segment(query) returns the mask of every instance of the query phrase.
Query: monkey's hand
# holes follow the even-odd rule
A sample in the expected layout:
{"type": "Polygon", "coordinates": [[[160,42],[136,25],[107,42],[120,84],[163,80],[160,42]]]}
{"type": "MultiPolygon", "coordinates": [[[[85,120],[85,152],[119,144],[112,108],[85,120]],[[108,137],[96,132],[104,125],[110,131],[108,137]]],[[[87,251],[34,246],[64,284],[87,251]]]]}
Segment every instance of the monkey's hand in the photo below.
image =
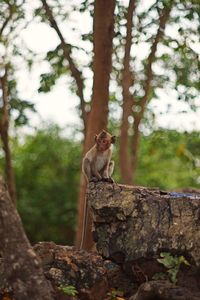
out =
{"type": "Polygon", "coordinates": [[[101,179],[94,177],[93,177],[88,181],[90,182],[94,182],[95,183],[101,180],[101,179]]]}

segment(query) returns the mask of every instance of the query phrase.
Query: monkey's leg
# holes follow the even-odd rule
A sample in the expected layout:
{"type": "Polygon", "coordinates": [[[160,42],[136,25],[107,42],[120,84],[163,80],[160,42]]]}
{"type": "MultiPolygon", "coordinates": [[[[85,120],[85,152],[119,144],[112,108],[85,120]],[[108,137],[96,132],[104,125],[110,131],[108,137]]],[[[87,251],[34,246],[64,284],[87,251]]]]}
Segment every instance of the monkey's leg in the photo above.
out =
{"type": "Polygon", "coordinates": [[[101,171],[102,179],[104,181],[106,181],[109,177],[109,163],[107,163],[101,171]]]}
{"type": "Polygon", "coordinates": [[[111,177],[113,173],[115,164],[113,160],[111,160],[109,164],[108,170],[108,174],[110,178],[111,177]]]}

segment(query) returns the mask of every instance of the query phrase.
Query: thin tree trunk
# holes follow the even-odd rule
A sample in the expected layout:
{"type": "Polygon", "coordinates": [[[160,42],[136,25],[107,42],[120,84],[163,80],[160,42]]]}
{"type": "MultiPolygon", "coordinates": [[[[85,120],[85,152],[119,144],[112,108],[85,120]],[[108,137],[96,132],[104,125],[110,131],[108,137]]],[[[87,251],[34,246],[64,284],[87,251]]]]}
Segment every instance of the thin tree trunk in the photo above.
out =
{"type": "Polygon", "coordinates": [[[131,162],[130,166],[132,171],[132,182],[136,182],[135,181],[137,166],[138,156],[138,152],[140,140],[140,133],[139,129],[140,121],[142,121],[138,118],[136,117],[134,118],[133,129],[134,133],[131,140],[132,144],[131,151],[131,162]]]}
{"type": "Polygon", "coordinates": [[[13,291],[13,299],[20,300],[51,300],[53,298],[50,292],[51,288],[44,276],[42,268],[39,261],[30,244],[26,236],[19,216],[16,209],[11,200],[7,192],[2,178],[0,178],[0,235],[1,245],[0,249],[1,263],[3,270],[0,275],[0,286],[2,291],[7,286],[13,291]]]}
{"type": "Polygon", "coordinates": [[[9,193],[12,200],[15,205],[16,205],[16,188],[14,171],[13,169],[11,157],[11,153],[9,145],[9,141],[8,132],[7,133],[6,131],[1,133],[2,145],[3,143],[3,148],[5,155],[5,171],[6,179],[8,186],[9,193]]]}
{"type": "MultiPolygon", "coordinates": [[[[94,30],[93,28],[94,36],[94,57],[93,70],[94,74],[93,85],[93,91],[91,105],[91,109],[88,120],[86,136],[83,153],[84,152],[85,154],[94,143],[94,136],[102,130],[107,128],[109,93],[109,82],[112,63],[112,43],[114,32],[114,12],[116,0],[96,0],[94,8],[94,30]]],[[[89,212],[88,214],[87,227],[84,229],[84,216],[85,198],[86,184],[82,174],[80,184],[80,192],[78,206],[78,221],[76,239],[76,246],[80,247],[83,234],[85,229],[85,238],[82,245],[82,248],[90,250],[93,244],[91,230],[91,220],[89,212]]]]}
{"type": "Polygon", "coordinates": [[[156,58],[156,53],[158,44],[163,36],[166,24],[169,18],[172,7],[173,1],[171,1],[169,5],[163,8],[160,17],[158,30],[151,48],[151,50],[147,60],[147,65],[145,73],[146,77],[146,79],[144,83],[144,95],[143,97],[137,105],[141,106],[140,107],[140,111],[138,113],[134,112],[133,114],[134,118],[134,125],[133,123],[134,132],[132,140],[132,166],[131,164],[133,179],[135,179],[135,174],[137,166],[138,154],[140,137],[140,133],[139,126],[143,118],[146,106],[149,100],[149,95],[151,87],[153,76],[152,66],[156,58]]]}
{"type": "Polygon", "coordinates": [[[16,188],[15,177],[13,168],[12,164],[11,153],[9,143],[9,133],[8,135],[9,127],[9,123],[8,102],[8,93],[7,70],[5,66],[5,73],[3,77],[1,77],[0,82],[1,80],[2,95],[3,105],[2,110],[2,114],[0,122],[0,134],[2,142],[4,152],[5,156],[5,174],[9,192],[12,200],[15,205],[16,205],[16,188]]]}
{"type": "Polygon", "coordinates": [[[129,151],[129,135],[128,137],[129,124],[128,117],[132,115],[133,97],[130,92],[130,88],[134,83],[134,75],[130,68],[130,64],[131,54],[130,54],[132,42],[132,38],[133,14],[135,10],[135,0],[130,0],[128,9],[127,13],[126,36],[124,56],[124,68],[122,72],[122,92],[123,96],[122,113],[121,129],[120,142],[119,156],[120,168],[122,183],[128,184],[132,184],[132,171],[130,167],[131,163],[131,157],[129,151]]]}
{"type": "Polygon", "coordinates": [[[14,10],[13,9],[13,4],[10,4],[7,0],[7,2],[9,13],[8,17],[6,18],[2,25],[0,29],[0,37],[2,37],[3,33],[7,26],[9,22],[12,18],[14,10]]]}

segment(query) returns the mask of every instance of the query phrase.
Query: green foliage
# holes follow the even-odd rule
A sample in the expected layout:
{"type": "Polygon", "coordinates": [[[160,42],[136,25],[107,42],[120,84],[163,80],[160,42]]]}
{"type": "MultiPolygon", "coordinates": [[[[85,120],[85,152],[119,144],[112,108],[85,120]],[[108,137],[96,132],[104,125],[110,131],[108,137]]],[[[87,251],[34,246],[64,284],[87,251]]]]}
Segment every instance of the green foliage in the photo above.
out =
{"type": "Polygon", "coordinates": [[[200,169],[199,165],[200,155],[198,150],[200,145],[200,135],[198,132],[186,133],[180,133],[173,130],[157,130],[146,136],[142,136],[141,141],[141,145],[139,155],[138,166],[136,174],[136,185],[152,186],[167,189],[179,189],[189,187],[193,187],[200,188],[199,178],[200,180],[200,169]]]}
{"type": "MultiPolygon", "coordinates": [[[[15,1],[11,0],[2,0],[0,3],[0,48],[2,53],[1,66],[0,65],[1,72],[1,76],[5,73],[7,73],[7,81],[6,83],[8,87],[8,108],[11,119],[14,123],[15,126],[21,126],[28,123],[27,111],[35,112],[34,105],[30,102],[26,100],[20,98],[18,91],[16,73],[19,69],[19,66],[22,61],[25,61],[29,67],[32,65],[32,60],[34,56],[32,51],[27,48],[22,41],[19,34],[26,25],[24,21],[25,13],[23,3],[24,5],[24,0],[19,0],[15,1]]],[[[1,107],[0,108],[0,118],[2,114],[1,107]]]]}
{"type": "Polygon", "coordinates": [[[29,238],[33,243],[41,240],[52,240],[59,243],[64,243],[71,244],[74,236],[76,209],[76,201],[78,196],[80,169],[80,144],[63,138],[61,130],[57,126],[50,125],[49,127],[38,130],[34,136],[32,135],[27,137],[24,144],[15,144],[13,156],[14,156],[14,164],[16,176],[18,196],[18,208],[24,224],[27,233],[29,238]]]}
{"type": "MultiPolygon", "coordinates": [[[[142,9],[134,14],[133,19],[133,28],[132,51],[133,55],[131,58],[131,66],[134,76],[134,100],[140,101],[144,94],[144,83],[146,79],[144,73],[148,66],[148,59],[150,51],[143,56],[139,57],[137,53],[140,48],[143,44],[149,49],[151,49],[159,24],[159,17],[164,7],[172,6],[171,13],[167,22],[165,31],[159,42],[155,55],[153,67],[153,76],[149,93],[148,94],[148,102],[157,97],[158,88],[165,90],[176,90],[176,96],[178,100],[187,102],[192,110],[198,109],[197,101],[194,100],[198,97],[200,88],[199,77],[200,76],[199,69],[198,48],[200,32],[199,20],[200,16],[200,7],[196,0],[183,1],[177,0],[161,0],[155,1],[146,9],[142,9]]],[[[114,40],[114,60],[112,77],[121,85],[121,72],[123,61],[123,57],[122,53],[124,52],[126,17],[127,9],[121,1],[117,1],[116,34],[114,40]]],[[[116,100],[120,95],[116,93],[116,100]]],[[[139,1],[136,6],[140,6],[139,1]]]]}
{"type": "Polygon", "coordinates": [[[59,290],[63,292],[65,294],[69,296],[75,296],[79,293],[78,292],[74,286],[70,285],[63,285],[59,287],[59,290]]]}
{"type": "Polygon", "coordinates": [[[10,109],[10,113],[13,117],[12,118],[14,121],[15,126],[21,126],[29,124],[29,120],[30,121],[27,114],[28,110],[30,112],[36,112],[34,105],[34,104],[25,100],[22,100],[18,98],[11,98],[9,102],[10,109]],[[15,112],[14,114],[12,113],[15,112]]]}
{"type": "Polygon", "coordinates": [[[63,51],[61,47],[59,46],[55,48],[55,49],[48,52],[47,53],[46,58],[51,64],[51,71],[48,73],[41,74],[40,85],[39,89],[37,90],[40,92],[49,92],[56,83],[57,80],[63,75],[68,73],[68,67],[65,65],[64,60],[63,51]]]}
{"type": "MultiPolygon", "coordinates": [[[[32,112],[32,114],[36,112],[34,104],[26,100],[22,100],[19,96],[18,90],[17,87],[17,82],[13,72],[15,72],[13,66],[9,65],[7,66],[8,70],[8,76],[7,80],[8,90],[8,110],[10,118],[13,122],[14,126],[17,127],[25,125],[28,125],[29,123],[28,113],[32,112]]],[[[1,108],[3,107],[0,107],[0,119],[2,116],[3,112],[1,108]]]]}
{"type": "Polygon", "coordinates": [[[123,299],[124,291],[120,289],[115,290],[117,289],[112,289],[111,291],[107,293],[108,299],[111,300],[123,300],[124,298],[123,299]]]}
{"type": "Polygon", "coordinates": [[[14,71],[12,66],[10,66],[8,76],[8,91],[9,109],[9,113],[11,117],[14,122],[14,125],[17,127],[21,126],[26,125],[29,123],[29,119],[27,115],[27,112],[36,112],[35,108],[33,103],[29,102],[30,101],[20,99],[18,95],[17,84],[16,78],[14,76],[13,71],[14,71]]]}
{"type": "Polygon", "coordinates": [[[157,259],[158,262],[164,265],[167,270],[168,273],[172,282],[175,283],[176,283],[177,279],[177,275],[181,264],[186,264],[184,265],[190,266],[189,262],[186,260],[184,256],[173,256],[169,253],[167,252],[164,252],[160,253],[160,255],[161,258],[157,259]]]}

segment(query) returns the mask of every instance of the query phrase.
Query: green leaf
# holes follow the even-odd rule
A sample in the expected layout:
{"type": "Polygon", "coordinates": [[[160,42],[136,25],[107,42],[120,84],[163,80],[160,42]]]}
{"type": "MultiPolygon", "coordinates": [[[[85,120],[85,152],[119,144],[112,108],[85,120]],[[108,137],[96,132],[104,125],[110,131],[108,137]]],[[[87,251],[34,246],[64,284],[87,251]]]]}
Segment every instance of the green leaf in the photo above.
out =
{"type": "Polygon", "coordinates": [[[78,292],[74,286],[70,285],[63,285],[59,287],[59,291],[60,290],[65,294],[69,296],[75,296],[79,293],[78,292]]]}
{"type": "Polygon", "coordinates": [[[184,256],[180,256],[179,259],[180,263],[184,263],[185,265],[190,266],[190,263],[186,260],[184,256]]]}
{"type": "Polygon", "coordinates": [[[177,277],[178,269],[170,269],[167,271],[170,275],[170,278],[173,283],[176,283],[177,281],[177,277]]]}

